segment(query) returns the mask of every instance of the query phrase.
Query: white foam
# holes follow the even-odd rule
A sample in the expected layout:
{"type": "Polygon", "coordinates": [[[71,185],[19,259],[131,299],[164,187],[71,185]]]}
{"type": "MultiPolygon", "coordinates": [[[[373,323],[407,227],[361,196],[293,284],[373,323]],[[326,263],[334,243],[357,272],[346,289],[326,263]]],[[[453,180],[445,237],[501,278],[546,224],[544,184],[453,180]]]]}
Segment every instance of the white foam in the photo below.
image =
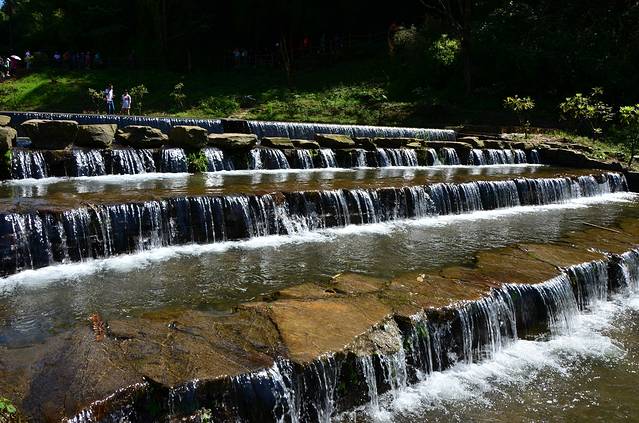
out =
{"type": "Polygon", "coordinates": [[[638,197],[634,193],[615,193],[577,199],[565,203],[542,206],[525,206],[455,215],[434,216],[411,220],[403,220],[361,225],[354,225],[311,232],[303,232],[293,235],[274,235],[239,241],[231,241],[207,244],[191,244],[158,248],[142,252],[103,259],[88,260],[84,262],[55,265],[33,270],[26,270],[0,279],[0,290],[7,290],[19,286],[39,286],[63,279],[75,279],[92,274],[109,271],[116,272],[127,272],[143,268],[181,256],[193,256],[220,253],[233,249],[243,249],[248,250],[264,248],[275,248],[282,245],[300,243],[315,243],[330,242],[341,236],[347,236],[369,234],[388,234],[409,229],[413,227],[436,227],[469,221],[498,219],[505,216],[565,209],[585,208],[591,205],[618,202],[631,202],[638,197]]]}
{"type": "Polygon", "coordinates": [[[472,364],[459,364],[442,372],[435,372],[416,385],[405,388],[398,393],[384,395],[381,402],[382,412],[372,416],[375,420],[392,421],[396,419],[396,415],[409,416],[423,416],[425,411],[434,409],[446,412],[461,403],[490,404],[489,394],[494,394],[509,386],[523,387],[533,382],[540,372],[553,372],[560,377],[569,377],[572,372],[578,370],[580,363],[587,359],[614,361],[624,357],[625,351],[612,339],[604,333],[611,328],[614,319],[622,312],[630,307],[639,306],[639,295],[635,294],[629,297],[615,296],[612,301],[593,305],[590,312],[579,314],[575,320],[575,325],[571,333],[557,336],[547,341],[516,340],[495,355],[492,359],[472,364]]]}

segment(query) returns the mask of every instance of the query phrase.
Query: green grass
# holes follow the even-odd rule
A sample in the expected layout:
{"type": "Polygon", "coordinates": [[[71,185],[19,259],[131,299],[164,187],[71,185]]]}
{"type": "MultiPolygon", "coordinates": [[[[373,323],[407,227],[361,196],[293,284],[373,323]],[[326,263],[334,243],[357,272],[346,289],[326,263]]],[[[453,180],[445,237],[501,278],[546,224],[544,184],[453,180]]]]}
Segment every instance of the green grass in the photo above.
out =
{"type": "MultiPolygon", "coordinates": [[[[400,124],[404,115],[412,110],[412,103],[403,99],[389,99],[387,80],[383,66],[373,60],[369,62],[344,63],[313,71],[300,71],[294,74],[290,86],[281,70],[273,69],[243,69],[231,71],[215,71],[186,74],[157,70],[128,70],[118,69],[62,72],[51,68],[0,84],[0,108],[10,110],[76,112],[93,112],[95,108],[88,94],[88,88],[102,90],[109,83],[114,83],[117,101],[123,89],[144,83],[150,93],[144,99],[144,114],[202,117],[240,117],[260,119],[369,124],[400,124]],[[169,95],[178,82],[183,82],[186,96],[184,107],[178,108],[169,95]],[[255,101],[246,101],[248,95],[255,101]]],[[[134,110],[137,101],[134,97],[134,110]]]]}

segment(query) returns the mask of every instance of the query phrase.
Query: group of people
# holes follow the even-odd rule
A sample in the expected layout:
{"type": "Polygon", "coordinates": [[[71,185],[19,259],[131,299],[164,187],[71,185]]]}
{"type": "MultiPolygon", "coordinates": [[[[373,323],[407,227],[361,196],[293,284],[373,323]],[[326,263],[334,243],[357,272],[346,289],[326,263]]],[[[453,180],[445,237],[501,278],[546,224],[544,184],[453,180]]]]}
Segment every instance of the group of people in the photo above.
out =
{"type": "Polygon", "coordinates": [[[63,53],[57,51],[52,55],[53,63],[57,66],[64,66],[70,69],[90,69],[93,67],[101,67],[104,63],[101,54],[98,52],[92,53],[88,51],[86,52],[75,52],[67,51],[63,53]]]}
{"type": "MultiPolygon", "coordinates": [[[[115,114],[114,89],[112,83],[104,90],[104,97],[106,105],[107,114],[115,114]]],[[[128,91],[129,90],[125,90],[121,98],[121,109],[120,114],[125,115],[130,115],[130,110],[132,103],[132,99],[128,91]]]]}

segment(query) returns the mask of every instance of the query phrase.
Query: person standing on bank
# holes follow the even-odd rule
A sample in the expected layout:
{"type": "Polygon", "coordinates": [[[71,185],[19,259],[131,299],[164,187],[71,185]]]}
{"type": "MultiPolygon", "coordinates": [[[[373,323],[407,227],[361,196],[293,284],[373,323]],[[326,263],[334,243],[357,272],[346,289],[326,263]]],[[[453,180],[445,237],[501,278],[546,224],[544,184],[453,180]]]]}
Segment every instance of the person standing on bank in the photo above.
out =
{"type": "Polygon", "coordinates": [[[124,115],[130,115],[130,109],[132,100],[130,95],[129,94],[128,90],[125,90],[123,95],[122,96],[122,101],[121,114],[124,115]]]}
{"type": "Polygon", "coordinates": [[[113,101],[114,97],[113,85],[111,83],[108,88],[105,91],[105,98],[106,104],[107,114],[114,114],[115,112],[114,99],[113,101]]]}

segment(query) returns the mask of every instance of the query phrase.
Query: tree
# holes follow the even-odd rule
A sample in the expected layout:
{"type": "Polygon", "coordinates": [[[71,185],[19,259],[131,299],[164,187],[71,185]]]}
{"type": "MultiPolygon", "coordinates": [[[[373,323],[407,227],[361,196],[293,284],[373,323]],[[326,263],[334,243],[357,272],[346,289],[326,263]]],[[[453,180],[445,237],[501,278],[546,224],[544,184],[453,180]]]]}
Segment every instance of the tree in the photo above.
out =
{"type": "Polygon", "coordinates": [[[420,0],[428,12],[446,21],[460,42],[461,53],[463,65],[464,81],[467,95],[471,94],[472,88],[472,71],[471,48],[472,26],[471,28],[472,6],[472,0],[420,0]]]}
{"type": "Polygon", "coordinates": [[[598,98],[603,95],[603,88],[596,87],[592,89],[590,94],[586,95],[577,92],[575,96],[569,97],[559,105],[561,113],[561,118],[565,120],[571,120],[575,122],[578,128],[585,125],[589,128],[594,138],[598,138],[602,134],[604,125],[612,120],[614,116],[613,108],[598,98]]]}
{"type": "Polygon", "coordinates": [[[176,107],[176,108],[180,110],[184,108],[184,103],[186,99],[186,95],[183,91],[184,87],[184,83],[180,82],[179,83],[175,85],[173,90],[170,94],[170,96],[174,102],[176,107]]]}
{"type": "Polygon", "coordinates": [[[627,145],[630,151],[630,157],[628,163],[628,168],[631,168],[635,155],[639,149],[639,104],[628,106],[623,106],[619,108],[619,120],[622,126],[623,135],[625,136],[627,145]]]}
{"type": "Polygon", "coordinates": [[[528,138],[528,135],[530,126],[530,122],[527,118],[527,113],[535,107],[535,102],[529,97],[525,97],[521,98],[517,95],[510,97],[506,97],[504,100],[504,108],[511,111],[515,113],[519,121],[520,126],[524,127],[525,137],[528,138]]]}

